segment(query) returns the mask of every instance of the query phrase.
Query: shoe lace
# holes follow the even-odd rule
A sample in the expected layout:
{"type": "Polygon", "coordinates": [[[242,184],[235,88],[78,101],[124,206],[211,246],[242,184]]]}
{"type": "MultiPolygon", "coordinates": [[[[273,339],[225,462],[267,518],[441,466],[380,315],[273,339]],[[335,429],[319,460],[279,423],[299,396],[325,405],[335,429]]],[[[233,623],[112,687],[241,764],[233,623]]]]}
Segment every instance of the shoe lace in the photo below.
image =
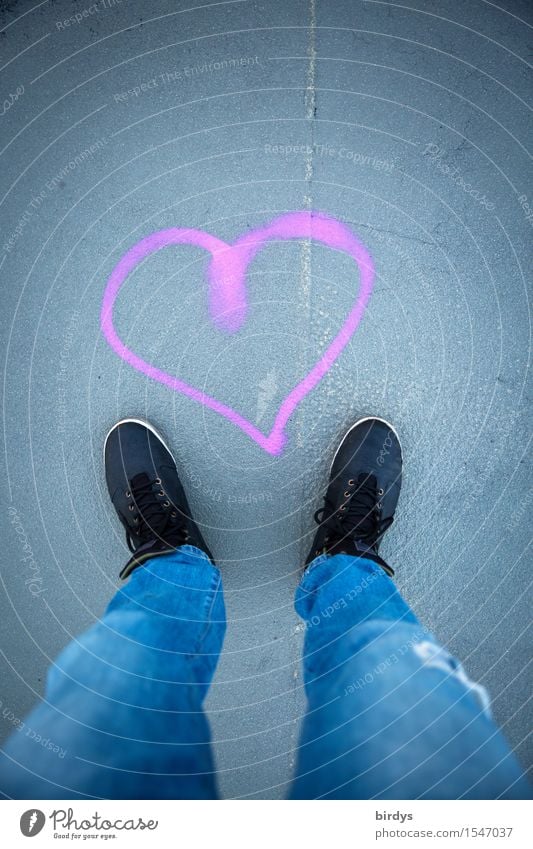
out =
{"type": "MultiPolygon", "coordinates": [[[[154,487],[161,487],[161,482],[159,478],[150,479],[147,474],[139,474],[129,482],[132,504],[137,509],[137,526],[135,532],[142,544],[148,542],[156,537],[165,542],[183,542],[189,539],[185,521],[186,517],[177,508],[170,504],[172,510],[168,510],[157,497],[154,487]],[[183,521],[177,523],[173,519],[179,516],[183,521]]],[[[127,531],[126,540],[130,551],[134,554],[135,548],[127,531]]]]}
{"type": "Polygon", "coordinates": [[[315,512],[314,517],[316,523],[324,526],[329,537],[333,536],[337,541],[341,541],[348,537],[352,537],[364,543],[370,547],[374,546],[393,521],[392,517],[382,519],[380,504],[376,476],[362,473],[357,479],[356,486],[341,508],[331,502],[326,495],[324,499],[324,506],[315,512]]]}

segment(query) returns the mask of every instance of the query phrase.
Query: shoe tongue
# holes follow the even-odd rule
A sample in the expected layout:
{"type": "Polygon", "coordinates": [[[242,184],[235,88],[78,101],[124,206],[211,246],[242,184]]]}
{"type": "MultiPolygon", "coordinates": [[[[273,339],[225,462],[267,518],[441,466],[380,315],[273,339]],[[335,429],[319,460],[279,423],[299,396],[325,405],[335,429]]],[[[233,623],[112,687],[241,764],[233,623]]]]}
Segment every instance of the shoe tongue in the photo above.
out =
{"type": "Polygon", "coordinates": [[[361,473],[358,478],[357,482],[359,486],[365,485],[368,489],[372,489],[377,491],[377,478],[372,474],[365,473],[361,473]]]}
{"type": "Polygon", "coordinates": [[[134,476],[130,481],[132,489],[140,487],[145,486],[150,483],[150,478],[145,472],[141,472],[134,476]]]}
{"type": "Polygon", "coordinates": [[[377,479],[373,474],[363,473],[357,477],[357,483],[352,497],[348,505],[343,522],[351,525],[353,537],[356,545],[368,546],[372,546],[374,542],[373,537],[376,526],[376,518],[374,510],[377,500],[377,479]]]}

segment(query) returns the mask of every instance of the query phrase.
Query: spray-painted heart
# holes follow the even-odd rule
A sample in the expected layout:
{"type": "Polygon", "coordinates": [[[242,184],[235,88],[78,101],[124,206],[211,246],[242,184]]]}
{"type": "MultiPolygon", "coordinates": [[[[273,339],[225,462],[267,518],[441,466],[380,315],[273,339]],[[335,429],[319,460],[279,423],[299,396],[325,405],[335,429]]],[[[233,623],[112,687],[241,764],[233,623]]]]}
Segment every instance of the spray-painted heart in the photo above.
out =
{"type": "Polygon", "coordinates": [[[367,250],[353,233],[341,222],[322,213],[302,211],[281,215],[267,225],[244,234],[234,244],[229,244],[201,230],[182,228],[171,228],[158,231],[141,240],[126,253],[113,270],[105,289],[101,312],[101,329],[108,343],[121,358],[143,374],[219,413],[243,431],[270,455],[281,454],[286,440],[284,430],[286,423],[297,406],[329,370],[356,330],[370,297],[374,276],[373,262],[367,250]],[[112,314],[114,304],[122,284],[139,263],[157,250],[170,245],[189,244],[201,247],[210,252],[211,258],[208,269],[210,314],[213,322],[220,330],[235,333],[245,321],[247,309],[246,275],[249,264],[260,249],[269,241],[304,238],[316,240],[332,248],[348,253],[357,263],[360,273],[359,294],[339,331],[312,369],[290,392],[282,402],[270,433],[266,435],[236,411],[212,397],[141,359],[122,342],[114,328],[112,314]]]}

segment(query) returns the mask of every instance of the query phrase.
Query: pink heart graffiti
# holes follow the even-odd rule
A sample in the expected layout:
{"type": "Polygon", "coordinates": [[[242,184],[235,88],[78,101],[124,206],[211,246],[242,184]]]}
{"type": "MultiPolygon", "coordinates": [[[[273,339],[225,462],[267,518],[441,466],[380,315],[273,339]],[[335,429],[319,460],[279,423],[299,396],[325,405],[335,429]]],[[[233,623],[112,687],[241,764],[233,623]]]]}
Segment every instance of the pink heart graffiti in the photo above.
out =
{"type": "Polygon", "coordinates": [[[237,426],[270,455],[281,454],[286,441],[284,429],[295,408],[327,373],[355,332],[370,298],[374,276],[374,266],[368,251],[355,235],[341,222],[324,214],[310,211],[301,211],[281,215],[266,225],[242,235],[231,245],[201,230],[182,228],[170,228],[157,231],[136,243],[122,258],[111,273],[105,289],[101,311],[101,329],[111,348],[126,362],[141,373],[213,410],[237,426]],[[147,362],[138,356],[121,341],[113,324],[113,307],[121,287],[130,273],[149,255],[168,245],[187,244],[202,247],[212,255],[208,268],[210,317],[219,330],[235,333],[246,320],[247,308],[246,275],[248,266],[258,251],[270,240],[315,239],[336,250],[344,251],[354,259],[360,271],[359,293],[342,326],[323,354],[309,372],[289,393],[281,403],[270,434],[266,435],[236,411],[207,394],[147,362]]]}

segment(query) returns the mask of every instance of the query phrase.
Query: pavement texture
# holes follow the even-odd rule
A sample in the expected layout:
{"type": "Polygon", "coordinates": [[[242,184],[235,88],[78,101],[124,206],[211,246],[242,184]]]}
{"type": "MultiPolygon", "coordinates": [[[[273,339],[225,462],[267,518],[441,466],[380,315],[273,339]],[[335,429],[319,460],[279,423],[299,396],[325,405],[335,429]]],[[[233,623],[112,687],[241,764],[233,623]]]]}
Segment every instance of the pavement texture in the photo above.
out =
{"type": "MultiPolygon", "coordinates": [[[[494,713],[524,765],[530,763],[527,716],[530,606],[528,556],[533,498],[528,466],[530,321],[527,275],[533,204],[527,145],[531,85],[526,61],[533,17],[527,1],[414,0],[403,5],[375,0],[241,0],[26,2],[0,3],[1,97],[1,240],[3,393],[1,631],[3,737],[42,694],[46,670],[64,644],[102,615],[128,553],[103,482],[102,443],[108,428],[125,414],[150,418],[174,447],[192,503],[223,573],[229,622],[225,647],[207,703],[223,796],[278,799],[288,790],[305,703],[300,666],[303,628],[291,605],[333,452],[345,429],[360,416],[376,414],[393,422],[403,441],[405,476],[397,520],[382,545],[402,591],[421,619],[491,693],[494,713]],[[122,255],[140,239],[167,226],[200,229],[228,242],[286,212],[318,210],[345,223],[368,248],[377,269],[374,290],[361,324],[332,369],[290,416],[284,453],[272,457],[227,419],[135,371],[112,351],[100,332],[99,313],[107,279],[122,255]]],[[[339,329],[358,292],[358,273],[350,257],[312,240],[269,242],[249,266],[247,320],[237,334],[224,333],[209,320],[206,252],[191,244],[166,248],[146,261],[126,280],[113,315],[120,335],[138,355],[226,403],[268,434],[282,400],[315,363],[339,329]]]]}

